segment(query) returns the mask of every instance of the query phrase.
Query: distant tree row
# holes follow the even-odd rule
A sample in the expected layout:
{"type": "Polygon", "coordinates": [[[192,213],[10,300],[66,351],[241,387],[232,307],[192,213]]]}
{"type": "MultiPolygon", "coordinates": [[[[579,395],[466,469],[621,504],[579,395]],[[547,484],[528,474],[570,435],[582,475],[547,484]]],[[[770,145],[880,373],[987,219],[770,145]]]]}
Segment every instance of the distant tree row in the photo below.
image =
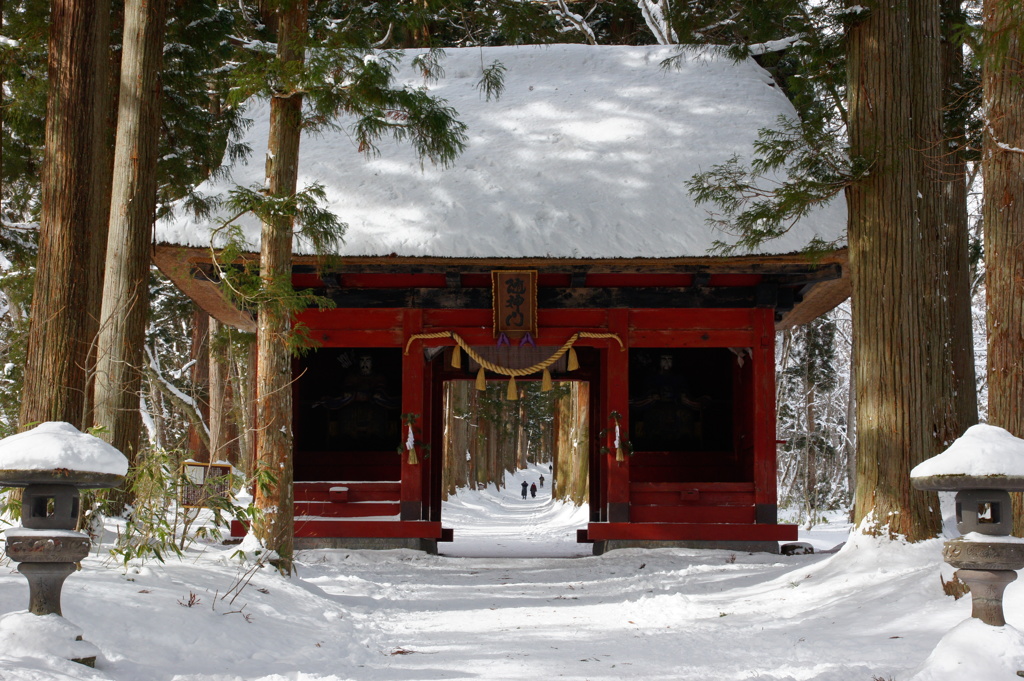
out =
{"type": "Polygon", "coordinates": [[[493,485],[500,489],[504,486],[505,474],[526,469],[530,463],[550,466],[552,497],[577,505],[589,503],[589,476],[590,444],[588,430],[589,392],[587,384],[579,382],[557,382],[551,391],[542,391],[539,382],[521,382],[518,400],[508,400],[505,382],[489,381],[485,391],[479,391],[469,381],[457,382],[446,383],[445,396],[444,457],[442,477],[442,498],[446,499],[463,488],[480,489],[493,485]]]}

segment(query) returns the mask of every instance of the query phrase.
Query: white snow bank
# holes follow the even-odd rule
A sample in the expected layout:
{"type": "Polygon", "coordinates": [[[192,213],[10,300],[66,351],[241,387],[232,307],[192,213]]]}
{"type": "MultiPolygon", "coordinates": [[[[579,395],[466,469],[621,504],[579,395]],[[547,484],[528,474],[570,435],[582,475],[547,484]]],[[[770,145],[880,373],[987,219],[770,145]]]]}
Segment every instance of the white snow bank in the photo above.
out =
{"type": "Polygon", "coordinates": [[[972,618],[962,622],[944,636],[923,664],[908,677],[906,681],[1014,681],[1021,678],[1016,672],[1024,669],[1024,635],[1012,626],[1006,625],[1000,627],[990,626],[977,619],[972,618]]]}
{"type": "Polygon", "coordinates": [[[911,472],[912,479],[939,475],[1004,476],[1024,476],[1024,440],[1016,437],[1002,428],[986,424],[978,424],[971,427],[945,451],[915,466],[911,472]]]}
{"type": "MultiPolygon", "coordinates": [[[[661,62],[676,53],[673,47],[553,45],[448,49],[443,64],[445,75],[428,89],[449,103],[468,127],[468,147],[450,169],[421,164],[408,144],[381,143],[379,158],[366,159],[347,130],[353,121],[341,119],[342,132],[307,133],[302,138],[299,187],[321,182],[327,191],[327,208],[349,225],[340,256],[531,257],[600,258],[706,256],[714,240],[732,241],[729,235],[706,226],[707,206],[696,206],[683,183],[695,174],[738,155],[750,160],[758,129],[775,126],[778,115],[796,116],[792,104],[753,60],[738,62],[710,53],[690,55],[679,68],[663,68],[661,62]],[[498,101],[487,102],[478,90],[482,65],[498,60],[506,67],[504,92],[498,101]]],[[[269,115],[268,103],[253,101],[245,114],[255,122],[244,140],[254,151],[247,164],[237,164],[225,178],[201,184],[201,194],[223,197],[232,186],[263,186],[269,115]]],[[[816,236],[828,241],[844,239],[846,211],[842,195],[799,221],[785,236],[764,246],[763,253],[791,253],[801,250],[816,236]]],[[[199,221],[181,211],[157,225],[156,242],[202,247],[211,245],[210,227],[227,212],[199,221]]],[[[397,77],[397,86],[421,87],[424,81],[410,61],[423,50],[409,50],[397,77]]],[[[259,225],[250,215],[240,221],[249,242],[258,251],[259,225]]],[[[295,253],[310,253],[309,245],[296,242],[295,253]]]]}
{"type": "MultiPolygon", "coordinates": [[[[26,611],[19,611],[0,616],[0,639],[3,643],[3,655],[19,658],[47,658],[58,657],[66,660],[81,659],[98,656],[99,652],[95,646],[87,641],[75,640],[84,633],[81,629],[59,615],[53,614],[38,616],[26,611]]],[[[0,678],[5,678],[0,671],[0,678]]]]}
{"type": "Polygon", "coordinates": [[[121,452],[97,437],[82,432],[67,422],[45,422],[30,430],[0,440],[0,470],[47,470],[62,469],[85,472],[119,475],[126,475],[129,462],[121,452]]]}

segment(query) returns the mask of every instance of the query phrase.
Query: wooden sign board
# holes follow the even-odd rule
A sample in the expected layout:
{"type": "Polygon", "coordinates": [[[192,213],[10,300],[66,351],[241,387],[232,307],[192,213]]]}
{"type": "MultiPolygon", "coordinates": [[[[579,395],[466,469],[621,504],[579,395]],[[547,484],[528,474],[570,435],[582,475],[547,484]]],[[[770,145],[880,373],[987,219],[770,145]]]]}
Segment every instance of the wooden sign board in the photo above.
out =
{"type": "Polygon", "coordinates": [[[232,482],[231,469],[231,464],[210,464],[190,461],[182,464],[182,473],[179,486],[179,506],[187,508],[202,508],[210,506],[210,500],[214,498],[230,498],[232,482]]]}
{"type": "Polygon", "coordinates": [[[537,319],[537,272],[533,270],[494,270],[492,274],[492,303],[494,327],[494,337],[499,337],[503,334],[510,339],[518,339],[529,333],[533,339],[538,336],[537,319]]]}

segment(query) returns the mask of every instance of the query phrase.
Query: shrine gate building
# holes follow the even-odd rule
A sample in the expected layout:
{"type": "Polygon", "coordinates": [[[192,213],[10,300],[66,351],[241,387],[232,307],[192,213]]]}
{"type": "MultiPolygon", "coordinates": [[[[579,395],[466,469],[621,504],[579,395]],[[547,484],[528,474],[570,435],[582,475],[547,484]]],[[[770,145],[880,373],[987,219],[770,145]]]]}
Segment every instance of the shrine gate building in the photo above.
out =
{"type": "MultiPolygon", "coordinates": [[[[453,106],[467,126],[467,151],[448,169],[423,165],[402,145],[382,144],[379,157],[366,159],[343,132],[303,137],[299,186],[316,180],[326,187],[329,206],[348,226],[343,247],[326,262],[296,238],[292,284],[330,299],[334,306],[298,314],[318,348],[294,362],[296,546],[412,546],[430,549],[451,537],[441,513],[441,456],[424,457],[424,451],[442,452],[444,382],[456,380],[586,380],[589,387],[590,522],[577,535],[600,551],[621,546],[671,544],[775,550],[778,541],[796,539],[796,526],[778,524],[776,490],[775,331],[812,320],[849,296],[843,196],[796,222],[784,236],[751,253],[719,255],[714,242],[732,243],[736,236],[708,225],[708,207],[695,205],[684,184],[695,173],[738,156],[750,159],[757,131],[794,110],[767,73],[750,60],[736,63],[713,54],[690,55],[677,67],[662,67],[672,48],[558,45],[447,50],[445,76],[429,87],[453,106]],[[476,88],[482,60],[506,66],[505,89],[499,100],[487,102],[476,88]]],[[[211,315],[228,324],[254,330],[252,315],[227,301],[215,279],[216,219],[198,220],[181,212],[158,225],[153,257],[159,268],[211,315]]],[[[262,162],[252,161],[198,190],[214,195],[235,184],[262,183],[262,162]]],[[[258,155],[266,148],[267,106],[254,103],[247,115],[255,120],[248,142],[258,155]]],[[[259,224],[251,217],[240,221],[258,254],[259,224]]],[[[422,83],[411,68],[400,80],[422,83]]]]}

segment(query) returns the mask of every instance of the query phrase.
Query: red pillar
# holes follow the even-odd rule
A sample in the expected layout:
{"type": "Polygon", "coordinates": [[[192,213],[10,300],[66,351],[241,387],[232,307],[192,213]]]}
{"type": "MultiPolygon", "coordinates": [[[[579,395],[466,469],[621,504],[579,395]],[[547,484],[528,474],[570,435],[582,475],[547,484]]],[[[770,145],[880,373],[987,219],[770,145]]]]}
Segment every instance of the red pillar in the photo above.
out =
{"type": "Polygon", "coordinates": [[[424,396],[424,359],[422,342],[418,340],[408,344],[409,337],[422,331],[422,310],[404,310],[403,319],[403,329],[405,342],[408,346],[408,351],[403,356],[402,398],[403,427],[402,432],[400,520],[423,520],[423,484],[425,463],[423,445],[427,442],[424,431],[428,426],[426,420],[424,396]],[[418,463],[410,465],[406,442],[410,425],[405,421],[407,415],[415,415],[415,419],[411,424],[415,435],[418,463]]]}
{"type": "Polygon", "coordinates": [[[753,431],[754,451],[754,477],[756,522],[763,524],[777,524],[777,510],[776,417],[775,406],[774,315],[772,309],[757,309],[754,314],[755,336],[758,344],[754,347],[753,367],[754,397],[753,402],[754,414],[753,431]]]}
{"type": "MultiPolygon", "coordinates": [[[[607,451],[601,458],[603,476],[605,480],[607,510],[606,519],[610,522],[629,522],[629,453],[626,443],[629,439],[629,419],[628,350],[624,350],[614,339],[610,339],[604,355],[604,390],[601,428],[608,431],[603,443],[607,451]],[[618,414],[619,437],[624,456],[623,462],[616,461],[616,420],[611,416],[613,412],[618,414]]],[[[608,312],[608,332],[617,334],[625,345],[629,341],[629,311],[625,309],[615,309],[608,312]]]]}

